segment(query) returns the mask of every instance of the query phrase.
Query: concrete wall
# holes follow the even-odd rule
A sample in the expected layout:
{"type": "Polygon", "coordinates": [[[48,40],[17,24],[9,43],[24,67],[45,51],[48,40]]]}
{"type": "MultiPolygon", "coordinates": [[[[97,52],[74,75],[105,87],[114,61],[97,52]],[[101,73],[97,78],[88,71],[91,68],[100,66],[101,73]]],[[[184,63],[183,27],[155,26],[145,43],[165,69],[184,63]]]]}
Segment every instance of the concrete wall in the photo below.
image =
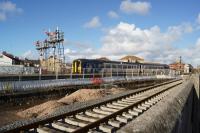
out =
{"type": "Polygon", "coordinates": [[[168,96],[163,99],[158,103],[145,112],[120,130],[117,132],[122,133],[130,133],[134,132],[139,133],[152,133],[150,132],[157,133],[199,133],[199,111],[198,109],[199,105],[199,101],[198,97],[197,92],[199,92],[199,77],[198,75],[194,75],[188,80],[184,81],[184,84],[173,89],[170,96],[168,96]],[[194,83],[195,85],[196,88],[194,88],[194,83]]]}
{"type": "Polygon", "coordinates": [[[197,131],[195,132],[199,133],[200,131],[199,127],[200,129],[200,103],[199,105],[200,101],[199,97],[200,83],[200,75],[198,74],[196,74],[191,76],[191,80],[194,84],[194,88],[195,87],[193,91],[194,95],[193,96],[193,110],[192,108],[193,112],[193,116],[192,118],[195,122],[193,125],[193,129],[197,129],[197,131]]]}

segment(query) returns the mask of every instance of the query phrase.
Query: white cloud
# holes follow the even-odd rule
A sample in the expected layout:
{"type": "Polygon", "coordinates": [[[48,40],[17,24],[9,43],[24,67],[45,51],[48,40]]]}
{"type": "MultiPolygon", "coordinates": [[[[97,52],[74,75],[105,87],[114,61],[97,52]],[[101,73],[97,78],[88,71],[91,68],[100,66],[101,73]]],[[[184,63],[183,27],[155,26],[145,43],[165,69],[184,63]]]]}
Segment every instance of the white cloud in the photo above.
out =
{"type": "Polygon", "coordinates": [[[108,15],[110,18],[116,18],[114,19],[119,18],[119,16],[116,12],[112,11],[110,11],[109,10],[108,15]]]}
{"type": "Polygon", "coordinates": [[[69,48],[65,49],[65,53],[64,51],[67,61],[68,62],[70,62],[75,59],[82,58],[93,59],[101,57],[101,55],[99,55],[97,51],[95,49],[89,48],[83,50],[75,51],[77,50],[67,49],[69,48]]]}
{"type": "Polygon", "coordinates": [[[169,26],[167,32],[166,37],[171,37],[167,39],[169,39],[169,41],[173,41],[179,39],[182,35],[183,34],[188,33],[192,33],[194,29],[193,28],[191,24],[189,23],[182,23],[182,24],[175,26],[169,26]]]}
{"type": "Polygon", "coordinates": [[[34,53],[33,51],[29,50],[27,51],[26,52],[22,54],[22,58],[33,59],[38,59],[38,53],[34,53]]]}
{"type": "Polygon", "coordinates": [[[165,32],[161,32],[159,27],[158,26],[154,26],[148,29],[142,29],[138,27],[137,27],[133,24],[123,23],[125,22],[120,22],[117,26],[109,30],[103,38],[102,40],[102,44],[103,44],[100,50],[100,53],[104,53],[104,55],[117,59],[125,55],[135,55],[140,56],[144,58],[148,61],[148,60],[153,61],[167,63],[173,62],[175,58],[188,52],[188,50],[180,50],[176,48],[173,45],[174,42],[181,38],[183,34],[189,33],[192,32],[192,28],[190,24],[186,24],[184,23],[177,26],[172,26],[168,28],[165,32]]]}
{"type": "Polygon", "coordinates": [[[89,22],[85,23],[84,27],[87,28],[95,28],[101,26],[101,24],[100,20],[98,16],[96,16],[92,18],[89,22]]]}
{"type": "Polygon", "coordinates": [[[10,14],[20,13],[24,11],[22,9],[17,7],[16,4],[9,1],[2,1],[4,2],[0,2],[0,21],[5,21],[10,14]]]}
{"type": "Polygon", "coordinates": [[[199,12],[197,19],[197,23],[200,24],[200,14],[199,12]]]}
{"type": "Polygon", "coordinates": [[[120,7],[121,11],[122,11],[129,14],[132,13],[134,13],[142,15],[146,15],[149,11],[151,7],[151,4],[148,2],[142,2],[140,1],[134,2],[130,0],[123,0],[121,3],[120,7]]]}
{"type": "Polygon", "coordinates": [[[121,21],[119,24],[112,28],[107,30],[102,40],[102,46],[98,49],[90,48],[90,47],[75,51],[77,50],[66,49],[65,54],[69,62],[74,59],[81,58],[98,58],[103,56],[113,60],[117,60],[126,55],[135,55],[143,58],[147,61],[159,62],[164,63],[171,63],[177,60],[179,56],[182,56],[184,61],[187,63],[190,63],[194,65],[198,64],[198,61],[200,61],[200,37],[196,43],[190,47],[181,49],[174,46],[174,43],[178,40],[185,34],[193,32],[193,27],[188,23],[183,23],[179,25],[175,26],[169,26],[165,32],[161,32],[160,27],[156,25],[147,29],[142,29],[133,24],[126,23],[121,21]]]}
{"type": "Polygon", "coordinates": [[[88,48],[92,45],[90,43],[86,42],[73,41],[65,39],[65,40],[64,44],[68,46],[70,46],[80,49],[82,49],[88,48]]]}

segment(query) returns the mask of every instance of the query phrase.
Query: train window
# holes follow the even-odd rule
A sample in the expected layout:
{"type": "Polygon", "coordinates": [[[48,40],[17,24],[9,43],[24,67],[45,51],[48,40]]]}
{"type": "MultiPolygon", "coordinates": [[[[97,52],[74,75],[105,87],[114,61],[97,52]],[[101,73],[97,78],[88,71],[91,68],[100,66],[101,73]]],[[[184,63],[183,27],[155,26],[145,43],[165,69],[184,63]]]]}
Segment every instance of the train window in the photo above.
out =
{"type": "Polygon", "coordinates": [[[112,68],[116,68],[116,64],[112,64],[112,68]]]}
{"type": "Polygon", "coordinates": [[[102,68],[102,64],[100,64],[99,63],[98,68],[102,68]]]}

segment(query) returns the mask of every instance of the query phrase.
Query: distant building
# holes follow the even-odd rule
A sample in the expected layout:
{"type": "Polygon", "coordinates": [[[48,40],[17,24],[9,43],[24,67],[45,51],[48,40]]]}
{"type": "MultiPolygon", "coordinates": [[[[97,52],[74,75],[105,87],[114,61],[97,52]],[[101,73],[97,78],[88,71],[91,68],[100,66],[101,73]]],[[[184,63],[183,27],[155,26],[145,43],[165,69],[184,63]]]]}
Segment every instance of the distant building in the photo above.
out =
{"type": "Polygon", "coordinates": [[[4,53],[3,51],[0,55],[0,65],[9,65],[7,66],[12,65],[23,65],[23,61],[20,59],[18,58],[20,57],[15,56],[4,51],[4,53]]]}
{"type": "Polygon", "coordinates": [[[5,74],[3,75],[8,74],[32,74],[38,72],[39,62],[38,60],[21,59],[19,57],[15,56],[4,51],[0,55],[0,74],[5,74]]]}
{"type": "Polygon", "coordinates": [[[135,63],[138,62],[143,63],[144,61],[144,59],[136,56],[132,56],[128,55],[129,56],[126,56],[120,59],[121,61],[126,62],[131,62],[135,63]]]}
{"type": "Polygon", "coordinates": [[[188,73],[192,72],[193,66],[190,64],[185,64],[178,62],[174,62],[176,63],[169,64],[169,66],[171,70],[175,70],[176,71],[180,73],[178,74],[188,73]]]}
{"type": "Polygon", "coordinates": [[[38,68],[40,65],[40,61],[38,60],[30,60],[26,58],[23,60],[23,62],[24,66],[29,67],[34,67],[38,68]]]}
{"type": "Polygon", "coordinates": [[[185,64],[184,67],[184,73],[188,73],[192,72],[193,66],[190,64],[185,64]]]}
{"type": "Polygon", "coordinates": [[[49,73],[54,73],[58,72],[58,73],[62,72],[62,68],[66,68],[62,66],[65,65],[61,63],[56,57],[51,56],[46,60],[41,60],[41,62],[40,62],[43,73],[46,73],[44,72],[49,73]]]}
{"type": "Polygon", "coordinates": [[[100,57],[102,58],[97,58],[98,60],[109,61],[111,61],[109,59],[105,57],[100,57]]]}
{"type": "Polygon", "coordinates": [[[171,67],[169,68],[175,70],[179,70],[184,71],[184,66],[185,64],[177,62],[173,63],[168,65],[171,67]]]}

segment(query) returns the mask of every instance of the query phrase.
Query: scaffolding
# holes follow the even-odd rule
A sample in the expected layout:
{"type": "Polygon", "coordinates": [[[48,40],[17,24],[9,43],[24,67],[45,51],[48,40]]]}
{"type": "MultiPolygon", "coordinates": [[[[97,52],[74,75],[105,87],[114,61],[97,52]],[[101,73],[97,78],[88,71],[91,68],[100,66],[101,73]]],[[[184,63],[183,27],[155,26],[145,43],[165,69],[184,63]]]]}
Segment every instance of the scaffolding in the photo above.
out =
{"type": "Polygon", "coordinates": [[[55,31],[51,32],[50,30],[47,32],[44,33],[48,36],[47,37],[44,41],[36,41],[36,50],[38,50],[40,57],[40,63],[42,70],[45,70],[50,71],[55,73],[59,71],[62,71],[62,68],[65,63],[64,48],[64,32],[62,32],[57,26],[57,29],[55,31]],[[53,60],[53,61],[49,59],[52,58],[53,60]],[[52,63],[49,63],[50,62],[52,63]],[[59,69],[61,70],[58,70],[59,69]]]}

